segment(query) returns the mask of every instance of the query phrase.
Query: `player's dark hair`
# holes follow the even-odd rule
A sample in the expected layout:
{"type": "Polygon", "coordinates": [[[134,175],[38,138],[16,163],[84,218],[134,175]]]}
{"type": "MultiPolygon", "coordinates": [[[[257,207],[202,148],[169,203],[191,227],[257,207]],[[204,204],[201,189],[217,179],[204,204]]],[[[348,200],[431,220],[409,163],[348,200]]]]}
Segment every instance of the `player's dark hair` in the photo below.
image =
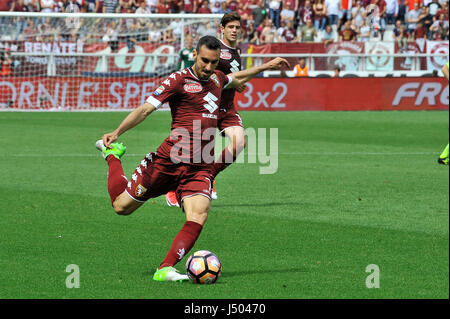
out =
{"type": "Polygon", "coordinates": [[[229,12],[224,15],[221,20],[220,25],[224,27],[229,23],[233,21],[237,21],[241,22],[241,16],[236,12],[229,12]]]}
{"type": "Polygon", "coordinates": [[[212,50],[220,50],[221,46],[221,44],[219,40],[216,37],[207,35],[200,38],[197,44],[196,51],[199,52],[201,47],[205,45],[207,49],[212,50]]]}

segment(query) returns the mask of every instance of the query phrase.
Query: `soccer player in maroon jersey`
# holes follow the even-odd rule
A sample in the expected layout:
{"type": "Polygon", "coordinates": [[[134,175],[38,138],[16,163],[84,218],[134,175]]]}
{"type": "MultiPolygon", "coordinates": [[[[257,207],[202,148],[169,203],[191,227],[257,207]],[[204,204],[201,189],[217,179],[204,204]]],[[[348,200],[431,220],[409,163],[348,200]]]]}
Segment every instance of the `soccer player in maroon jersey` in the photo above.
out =
{"type": "MultiPolygon", "coordinates": [[[[241,152],[245,147],[245,135],[244,128],[241,117],[235,108],[234,99],[236,90],[241,92],[245,89],[245,85],[238,88],[223,90],[219,110],[218,127],[221,134],[225,135],[230,140],[230,144],[224,149],[214,164],[212,171],[213,181],[213,186],[211,194],[212,199],[217,199],[217,195],[215,189],[215,177],[223,170],[233,163],[241,152]]],[[[221,45],[220,60],[217,69],[226,74],[241,71],[241,62],[240,53],[237,47],[237,41],[241,33],[241,16],[235,12],[231,12],[224,15],[221,20],[220,25],[222,36],[221,45]]],[[[169,206],[179,206],[174,190],[166,193],[166,201],[169,206]]]]}
{"type": "Polygon", "coordinates": [[[96,146],[102,153],[108,164],[108,190],[113,208],[118,215],[129,215],[150,199],[164,194],[176,188],[176,194],[186,217],[186,222],[175,238],[166,256],[154,274],[153,279],[159,281],[177,281],[188,280],[187,276],[179,273],[174,267],[193,247],[207,219],[210,206],[212,182],[211,168],[214,164],[214,148],[221,96],[223,88],[236,88],[243,85],[258,73],[267,70],[277,70],[289,65],[287,61],[281,58],[274,59],[260,66],[227,75],[220,71],[215,70],[219,62],[221,45],[219,40],[211,36],[205,36],[200,39],[193,53],[195,62],[192,67],[171,74],[140,107],[131,112],[113,132],[103,135],[102,140],[96,141],[96,146]],[[165,139],[156,152],[148,153],[135,170],[130,181],[126,180],[120,159],[124,154],[126,149],[122,143],[116,143],[118,137],[143,121],[154,111],[167,101],[171,109],[172,119],[172,129],[169,137],[165,139]]]}

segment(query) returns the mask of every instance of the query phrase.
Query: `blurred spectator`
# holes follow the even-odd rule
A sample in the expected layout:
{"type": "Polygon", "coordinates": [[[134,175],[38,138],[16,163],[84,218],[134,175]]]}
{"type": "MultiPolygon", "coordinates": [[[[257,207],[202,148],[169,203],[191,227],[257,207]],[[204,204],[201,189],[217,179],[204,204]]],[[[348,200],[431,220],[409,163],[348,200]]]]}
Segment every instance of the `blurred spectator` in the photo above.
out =
{"type": "MultiPolygon", "coordinates": [[[[28,19],[24,17],[16,17],[18,18],[14,18],[13,23],[14,24],[16,25],[15,34],[14,40],[21,40],[21,36],[27,25],[27,21],[28,19]]],[[[14,11],[17,12],[28,12],[28,7],[25,5],[24,0],[16,0],[14,7],[14,11]]],[[[0,28],[1,30],[1,25],[0,28]]]]}
{"type": "Polygon", "coordinates": [[[165,14],[166,14],[170,13],[171,7],[171,0],[160,0],[157,2],[156,9],[156,13],[165,14]]]}
{"type": "Polygon", "coordinates": [[[295,73],[295,76],[298,77],[308,77],[308,67],[306,64],[306,60],[304,57],[300,57],[297,65],[296,64],[294,69],[295,73]]]}
{"type": "Polygon", "coordinates": [[[117,52],[119,43],[118,39],[117,22],[113,20],[107,27],[105,34],[103,38],[103,41],[108,43],[109,47],[111,48],[111,52],[113,53],[117,52]]]}
{"type": "Polygon", "coordinates": [[[429,14],[433,16],[435,16],[440,9],[442,9],[442,7],[438,0],[433,0],[426,5],[427,6],[429,10],[429,14]]]}
{"type": "Polygon", "coordinates": [[[14,11],[15,0],[0,0],[0,11],[14,11]]]}
{"type": "Polygon", "coordinates": [[[165,30],[164,29],[162,41],[166,44],[172,44],[176,42],[177,40],[177,38],[173,32],[173,29],[169,28],[165,30]]]}
{"type": "Polygon", "coordinates": [[[181,11],[181,13],[195,13],[197,10],[197,0],[180,0],[176,3],[178,4],[178,7],[181,11]]]}
{"type": "Polygon", "coordinates": [[[356,39],[357,33],[351,27],[351,20],[347,20],[344,24],[343,29],[340,31],[339,36],[339,40],[342,41],[350,41],[354,42],[356,39]]]}
{"type": "Polygon", "coordinates": [[[368,26],[366,20],[364,20],[363,19],[362,24],[359,29],[359,39],[361,42],[365,42],[370,40],[370,36],[371,30],[370,26],[368,26]]]}
{"type": "Polygon", "coordinates": [[[339,18],[340,14],[340,8],[341,0],[325,0],[325,5],[326,7],[328,20],[328,24],[335,25],[339,24],[338,23],[339,18]]]}
{"type": "Polygon", "coordinates": [[[325,29],[326,21],[326,8],[324,4],[324,0],[316,0],[314,4],[313,3],[314,19],[314,25],[317,31],[320,31],[325,29]]]}
{"type": "Polygon", "coordinates": [[[296,30],[294,27],[294,22],[292,21],[288,21],[282,33],[280,38],[285,42],[290,43],[294,42],[298,42],[299,38],[296,34],[296,30]]]}
{"type": "Polygon", "coordinates": [[[387,5],[385,0],[372,0],[372,3],[378,6],[379,14],[379,18],[378,18],[376,23],[378,24],[379,30],[381,33],[381,39],[383,39],[384,33],[386,29],[386,11],[387,5]]]}
{"type": "Polygon", "coordinates": [[[336,37],[335,33],[331,25],[327,25],[323,31],[322,30],[321,38],[321,42],[325,44],[326,45],[335,41],[336,37]]]}
{"type": "Polygon", "coordinates": [[[340,76],[340,71],[341,71],[340,67],[336,66],[334,69],[334,73],[332,77],[335,78],[339,78],[340,76]]]}
{"type": "Polygon", "coordinates": [[[235,12],[237,10],[238,6],[238,1],[236,0],[226,0],[227,11],[232,12],[230,11],[235,12]]]}
{"type": "Polygon", "coordinates": [[[417,24],[419,20],[420,13],[421,13],[420,9],[419,4],[418,2],[414,2],[414,5],[413,10],[408,11],[407,15],[407,19],[408,23],[407,28],[409,33],[412,34],[417,27],[417,24]]]}
{"type": "Polygon", "coordinates": [[[150,21],[149,26],[149,35],[148,40],[152,43],[158,43],[161,41],[162,35],[161,31],[160,31],[158,26],[152,21],[150,21]]]}
{"type": "Polygon", "coordinates": [[[405,25],[400,22],[402,21],[398,20],[397,21],[396,26],[394,29],[394,38],[398,45],[399,51],[401,53],[406,53],[408,50],[408,42],[410,41],[410,37],[411,37],[407,30],[405,25]]]}
{"type": "Polygon", "coordinates": [[[0,76],[7,76],[11,74],[11,67],[12,61],[9,54],[9,49],[7,48],[8,49],[0,50],[0,76]]]}
{"type": "Polygon", "coordinates": [[[85,0],[84,3],[83,7],[85,10],[85,12],[89,12],[90,13],[95,12],[96,6],[96,0],[85,0]]]}
{"type": "Polygon", "coordinates": [[[338,24],[338,29],[347,21],[352,19],[352,11],[353,1],[351,0],[341,0],[340,10],[340,14],[338,24]]]}
{"type": "Polygon", "coordinates": [[[179,61],[177,66],[177,70],[185,69],[186,68],[191,67],[194,63],[195,62],[193,56],[193,39],[192,35],[188,34],[185,38],[185,48],[181,49],[179,55],[179,61]]]}
{"type": "Polygon", "coordinates": [[[388,25],[392,25],[396,23],[395,22],[398,16],[399,10],[399,4],[398,0],[385,0],[386,4],[386,12],[385,19],[386,17],[386,22],[388,25]]]}
{"type": "Polygon", "coordinates": [[[50,19],[49,17],[45,17],[44,23],[40,23],[38,26],[38,39],[36,40],[43,42],[49,42],[57,40],[56,38],[55,40],[55,35],[56,33],[54,28],[51,24],[50,19]]]}
{"type": "Polygon", "coordinates": [[[23,33],[23,39],[26,41],[36,41],[37,39],[37,29],[35,26],[35,20],[31,19],[29,21],[28,19],[27,25],[23,33]]]}
{"type": "Polygon", "coordinates": [[[305,0],[304,5],[305,6],[300,7],[300,8],[298,12],[298,17],[299,25],[301,26],[305,25],[307,20],[311,19],[312,20],[314,16],[314,13],[312,5],[310,0],[305,0]]]}
{"type": "Polygon", "coordinates": [[[265,6],[265,1],[263,0],[259,0],[258,7],[257,7],[252,10],[252,14],[254,22],[254,26],[256,27],[261,25],[262,22],[266,19],[267,15],[267,9],[265,6]]]}
{"type": "Polygon", "coordinates": [[[177,38],[181,38],[181,35],[183,31],[183,25],[180,19],[175,19],[170,23],[169,27],[174,30],[173,31],[175,35],[177,38]]]}
{"type": "Polygon", "coordinates": [[[119,4],[118,0],[103,0],[103,13],[118,13],[119,9],[119,4]]]}
{"type": "Polygon", "coordinates": [[[293,22],[295,17],[295,13],[292,7],[290,2],[286,2],[280,14],[280,19],[286,23],[289,21],[291,21],[293,22]]]}
{"type": "Polygon", "coordinates": [[[198,14],[208,14],[212,13],[211,9],[209,8],[209,4],[208,0],[203,0],[201,3],[201,4],[197,11],[198,14]]]}
{"type": "MultiPolygon", "coordinates": [[[[141,1],[135,11],[136,14],[150,14],[151,12],[150,7],[149,9],[148,5],[146,1],[141,1]]],[[[145,19],[139,19],[145,21],[139,21],[142,23],[146,23],[145,19]]]]}
{"type": "Polygon", "coordinates": [[[431,40],[439,41],[448,40],[449,25],[449,21],[444,19],[445,18],[444,14],[441,14],[440,18],[435,21],[430,28],[430,32],[431,34],[430,36],[431,40]]]}
{"type": "Polygon", "coordinates": [[[45,13],[49,13],[53,12],[53,8],[55,4],[53,0],[40,0],[40,4],[41,12],[45,13]]]}
{"type": "Polygon", "coordinates": [[[449,10],[448,1],[447,1],[442,4],[442,8],[438,10],[436,14],[435,15],[436,18],[440,17],[441,14],[444,14],[445,18],[445,20],[449,21],[449,10]]]}
{"type": "Polygon", "coordinates": [[[104,0],[96,0],[96,7],[95,12],[98,13],[103,13],[103,10],[104,0]]]}
{"type": "Polygon", "coordinates": [[[281,0],[269,0],[269,15],[270,21],[271,19],[275,26],[277,28],[281,27],[280,26],[280,14],[281,0]]]}
{"type": "MultiPolygon", "coordinates": [[[[139,19],[137,19],[136,24],[136,30],[138,34],[137,37],[137,41],[141,42],[146,40],[147,38],[148,30],[149,26],[148,23],[149,19],[143,18],[139,19]]],[[[142,1],[139,5],[139,6],[135,11],[136,14],[151,14],[151,12],[147,5],[146,1],[142,1]]]]}
{"type": "Polygon", "coordinates": [[[407,0],[398,0],[398,7],[399,7],[397,19],[402,21],[402,23],[405,23],[406,21],[407,3],[407,0]]]}
{"type": "Polygon", "coordinates": [[[222,3],[226,0],[210,0],[210,8],[213,14],[218,13],[219,13],[220,9],[221,11],[222,3]]]}
{"type": "Polygon", "coordinates": [[[259,40],[260,44],[266,44],[280,42],[278,38],[277,29],[273,24],[272,20],[270,19],[266,19],[264,23],[264,27],[261,32],[259,36],[259,40]]]}
{"type": "Polygon", "coordinates": [[[427,37],[427,30],[425,26],[424,26],[422,22],[418,22],[417,25],[417,26],[413,33],[413,39],[416,41],[420,39],[424,39],[424,41],[427,37]]]}
{"type": "MultiPolygon", "coordinates": [[[[366,10],[364,6],[363,7],[363,2],[360,0],[359,0],[355,3],[357,4],[352,8],[352,17],[356,26],[359,27],[361,27],[366,18],[366,10]]],[[[394,0],[396,1],[398,0],[394,0]]]]}
{"type": "Polygon", "coordinates": [[[217,30],[212,26],[211,22],[207,22],[206,24],[204,23],[200,24],[197,30],[198,39],[204,36],[209,35],[216,37],[217,37],[217,30]]]}
{"type": "Polygon", "coordinates": [[[426,38],[429,38],[430,36],[429,29],[434,21],[433,16],[432,17],[429,13],[429,7],[423,5],[421,9],[421,13],[419,16],[419,22],[423,24],[423,25],[427,31],[427,35],[426,38]]]}
{"type": "Polygon", "coordinates": [[[317,33],[313,24],[312,19],[307,19],[306,22],[306,24],[301,27],[300,30],[300,34],[301,42],[314,42],[315,36],[317,36],[317,33]]]}

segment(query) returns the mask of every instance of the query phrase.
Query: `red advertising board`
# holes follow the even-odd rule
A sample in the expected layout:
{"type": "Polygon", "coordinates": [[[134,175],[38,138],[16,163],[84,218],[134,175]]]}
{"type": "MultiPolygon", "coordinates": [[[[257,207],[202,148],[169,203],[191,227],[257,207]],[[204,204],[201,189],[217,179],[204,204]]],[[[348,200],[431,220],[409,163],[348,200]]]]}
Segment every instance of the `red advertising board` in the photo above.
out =
{"type": "MultiPolygon", "coordinates": [[[[286,111],[315,110],[347,111],[366,110],[448,110],[449,98],[449,84],[444,78],[255,78],[247,84],[248,88],[242,93],[236,95],[235,103],[238,110],[286,111]]],[[[39,109],[62,108],[78,110],[93,109],[126,109],[138,107],[156,88],[161,79],[142,78],[112,77],[0,77],[0,105],[23,109],[39,109]]]]}

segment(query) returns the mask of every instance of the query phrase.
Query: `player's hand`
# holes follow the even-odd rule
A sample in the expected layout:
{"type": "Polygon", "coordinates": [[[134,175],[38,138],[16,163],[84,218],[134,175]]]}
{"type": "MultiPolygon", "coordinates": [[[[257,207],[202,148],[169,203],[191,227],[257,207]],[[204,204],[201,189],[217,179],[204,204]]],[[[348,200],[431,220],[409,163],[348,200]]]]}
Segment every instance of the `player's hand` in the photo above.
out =
{"type": "Polygon", "coordinates": [[[279,57],[276,58],[268,62],[267,63],[267,69],[270,70],[279,70],[283,68],[284,67],[290,68],[289,62],[286,59],[279,57]]]}
{"type": "Polygon", "coordinates": [[[110,133],[103,135],[102,139],[105,146],[105,147],[109,148],[111,143],[115,142],[118,138],[118,135],[116,133],[112,132],[113,133],[110,133]]]}
{"type": "Polygon", "coordinates": [[[237,88],[236,89],[237,92],[241,93],[248,87],[245,85],[246,84],[242,85],[237,88]]]}

